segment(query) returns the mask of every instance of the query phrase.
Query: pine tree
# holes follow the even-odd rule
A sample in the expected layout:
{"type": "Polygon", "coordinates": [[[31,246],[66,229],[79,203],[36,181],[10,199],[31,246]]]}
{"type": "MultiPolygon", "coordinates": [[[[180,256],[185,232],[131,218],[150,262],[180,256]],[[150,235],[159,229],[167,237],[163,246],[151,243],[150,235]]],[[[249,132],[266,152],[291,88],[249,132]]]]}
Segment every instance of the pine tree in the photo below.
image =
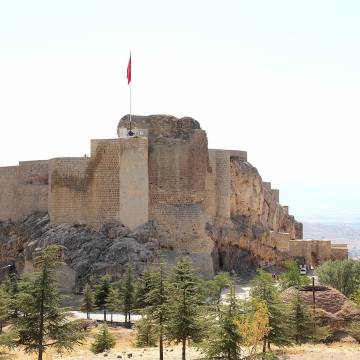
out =
{"type": "Polygon", "coordinates": [[[93,291],[90,286],[90,285],[87,284],[84,289],[84,291],[83,295],[84,295],[81,306],[81,310],[87,313],[87,319],[90,319],[90,313],[95,310],[96,310],[95,297],[95,295],[93,291]]]}
{"type": "Polygon", "coordinates": [[[236,360],[240,359],[241,353],[241,346],[242,337],[239,325],[238,323],[240,314],[240,309],[237,298],[236,300],[234,285],[230,286],[230,292],[227,298],[227,304],[219,305],[217,311],[213,312],[213,319],[212,326],[209,327],[208,335],[202,346],[202,351],[205,355],[207,359],[213,359],[218,358],[230,360],[236,360]]]}
{"type": "Polygon", "coordinates": [[[211,302],[217,306],[219,306],[221,299],[222,292],[226,289],[232,286],[232,281],[230,276],[229,273],[224,272],[220,272],[211,280],[208,282],[209,294],[211,302]]]}
{"type": "Polygon", "coordinates": [[[124,278],[120,282],[120,294],[122,309],[125,315],[125,324],[129,327],[131,327],[131,313],[135,307],[135,292],[133,272],[133,267],[130,261],[124,278]]]}
{"type": "Polygon", "coordinates": [[[167,317],[167,284],[168,278],[167,274],[165,270],[165,264],[161,261],[158,269],[151,269],[148,274],[148,280],[147,291],[145,294],[145,298],[146,310],[148,315],[156,326],[157,332],[159,339],[159,359],[163,360],[164,356],[163,354],[164,330],[165,324],[167,317]]]}
{"type": "Polygon", "coordinates": [[[121,307],[121,302],[120,293],[118,287],[114,286],[111,286],[109,292],[108,296],[106,300],[106,306],[109,311],[110,309],[111,315],[111,325],[113,322],[113,312],[115,312],[120,311],[121,307]]]}
{"type": "Polygon", "coordinates": [[[278,346],[283,346],[291,344],[292,341],[289,320],[289,308],[280,300],[279,291],[276,286],[275,282],[270,273],[267,273],[260,269],[258,269],[257,274],[252,283],[251,297],[258,301],[263,301],[267,307],[269,315],[269,324],[270,330],[268,334],[264,339],[263,344],[263,352],[266,353],[266,345],[270,350],[270,344],[273,343],[278,346]]]}
{"type": "Polygon", "coordinates": [[[142,314],[142,318],[136,324],[136,345],[139,347],[151,347],[156,346],[157,335],[156,326],[156,325],[153,319],[149,314],[144,311],[142,314]]]}
{"type": "Polygon", "coordinates": [[[9,309],[10,301],[9,296],[3,288],[0,288],[0,334],[2,333],[3,327],[3,323],[8,319],[9,315],[9,309]]]}
{"type": "Polygon", "coordinates": [[[167,299],[168,318],[166,324],[167,339],[182,343],[182,360],[186,360],[186,341],[190,339],[196,342],[202,338],[203,332],[201,313],[202,308],[200,303],[204,300],[201,291],[201,286],[200,281],[193,268],[189,259],[185,258],[179,258],[171,274],[169,288],[169,295],[167,299]]]}
{"type": "Polygon", "coordinates": [[[50,245],[43,250],[36,260],[37,269],[31,277],[23,278],[19,285],[20,292],[15,295],[15,301],[10,304],[20,311],[18,316],[11,319],[16,337],[13,341],[13,346],[23,346],[26,352],[38,352],[38,360],[42,360],[43,354],[48,347],[54,347],[59,352],[72,349],[74,345],[80,343],[85,337],[85,332],[81,331],[77,323],[68,320],[69,314],[65,308],[61,305],[64,298],[59,293],[56,286],[57,270],[62,263],[60,262],[61,247],[57,245],[50,245]]]}
{"type": "Polygon", "coordinates": [[[153,269],[152,268],[148,268],[144,270],[144,271],[137,281],[135,283],[134,295],[135,299],[135,306],[136,310],[140,310],[145,309],[149,305],[146,300],[146,296],[147,294],[150,290],[153,273],[153,269]]]}
{"type": "Polygon", "coordinates": [[[99,331],[95,336],[95,341],[92,345],[91,347],[91,351],[96,354],[101,353],[107,350],[109,350],[115,346],[115,341],[114,337],[110,334],[108,328],[106,324],[102,325],[99,331]]]}
{"type": "Polygon", "coordinates": [[[308,306],[301,297],[298,291],[294,297],[291,302],[290,311],[290,323],[292,330],[293,337],[296,344],[300,345],[312,339],[314,330],[314,319],[312,310],[308,306]]]}
{"type": "Polygon", "coordinates": [[[106,317],[107,313],[106,301],[109,294],[110,289],[111,285],[110,283],[111,279],[109,275],[105,275],[101,277],[99,282],[95,288],[95,295],[96,303],[97,307],[101,310],[103,310],[104,318],[104,320],[106,323],[107,319],[106,317]]]}

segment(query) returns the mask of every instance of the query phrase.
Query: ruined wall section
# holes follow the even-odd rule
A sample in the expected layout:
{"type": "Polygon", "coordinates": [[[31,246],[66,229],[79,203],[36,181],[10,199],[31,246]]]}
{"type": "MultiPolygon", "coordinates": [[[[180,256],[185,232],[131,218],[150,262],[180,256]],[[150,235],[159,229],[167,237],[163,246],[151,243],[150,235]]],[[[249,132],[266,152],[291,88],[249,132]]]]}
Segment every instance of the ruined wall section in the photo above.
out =
{"type": "Polygon", "coordinates": [[[9,219],[16,220],[32,212],[41,211],[47,211],[48,185],[48,161],[27,161],[25,162],[20,162],[19,166],[5,167],[0,168],[0,221],[9,219]]]}
{"type": "Polygon", "coordinates": [[[97,228],[104,224],[114,222],[120,222],[132,228],[148,221],[148,174],[147,170],[148,154],[148,144],[146,139],[138,138],[128,139],[92,140],[91,147],[91,158],[68,158],[52,159],[50,169],[51,173],[50,182],[49,213],[52,223],[88,224],[97,228]]]}

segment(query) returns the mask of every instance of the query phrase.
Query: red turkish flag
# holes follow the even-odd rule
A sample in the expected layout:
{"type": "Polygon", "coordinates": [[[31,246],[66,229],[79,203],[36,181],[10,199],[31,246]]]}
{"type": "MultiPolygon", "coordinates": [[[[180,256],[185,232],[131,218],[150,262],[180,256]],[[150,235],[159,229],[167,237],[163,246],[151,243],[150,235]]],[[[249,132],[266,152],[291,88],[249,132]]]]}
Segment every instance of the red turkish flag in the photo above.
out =
{"type": "Polygon", "coordinates": [[[128,84],[132,83],[131,82],[131,54],[130,56],[127,68],[127,76],[128,84]]]}

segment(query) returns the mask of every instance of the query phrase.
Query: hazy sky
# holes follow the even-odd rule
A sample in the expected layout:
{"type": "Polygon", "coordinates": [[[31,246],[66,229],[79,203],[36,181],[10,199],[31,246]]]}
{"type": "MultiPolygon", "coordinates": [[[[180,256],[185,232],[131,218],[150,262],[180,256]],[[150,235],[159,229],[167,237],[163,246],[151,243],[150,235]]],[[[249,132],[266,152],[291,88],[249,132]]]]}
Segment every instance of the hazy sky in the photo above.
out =
{"type": "Polygon", "coordinates": [[[360,164],[359,160],[360,84],[360,1],[309,1],[243,0],[193,1],[124,0],[108,1],[0,0],[0,166],[16,164],[20,160],[43,159],[60,156],[81,156],[89,151],[89,139],[116,137],[117,120],[129,111],[128,87],[126,81],[126,67],[130,48],[133,56],[133,109],[136,114],[163,113],[196,118],[207,132],[210,147],[247,150],[249,161],[257,166],[264,180],[280,188],[281,201],[300,219],[331,216],[340,219],[360,219],[360,164]]]}

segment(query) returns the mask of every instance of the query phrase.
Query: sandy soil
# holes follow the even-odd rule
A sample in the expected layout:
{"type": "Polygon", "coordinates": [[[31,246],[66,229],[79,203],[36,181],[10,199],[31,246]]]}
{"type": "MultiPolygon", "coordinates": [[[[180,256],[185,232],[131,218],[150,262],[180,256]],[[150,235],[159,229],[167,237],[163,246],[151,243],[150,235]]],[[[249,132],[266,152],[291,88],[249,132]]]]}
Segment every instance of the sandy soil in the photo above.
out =
{"type": "Polygon", "coordinates": [[[288,349],[286,354],[278,357],[283,360],[360,360],[360,345],[356,345],[348,344],[345,345],[341,344],[334,344],[330,346],[320,345],[312,346],[314,345],[306,345],[299,348],[288,349]]]}

